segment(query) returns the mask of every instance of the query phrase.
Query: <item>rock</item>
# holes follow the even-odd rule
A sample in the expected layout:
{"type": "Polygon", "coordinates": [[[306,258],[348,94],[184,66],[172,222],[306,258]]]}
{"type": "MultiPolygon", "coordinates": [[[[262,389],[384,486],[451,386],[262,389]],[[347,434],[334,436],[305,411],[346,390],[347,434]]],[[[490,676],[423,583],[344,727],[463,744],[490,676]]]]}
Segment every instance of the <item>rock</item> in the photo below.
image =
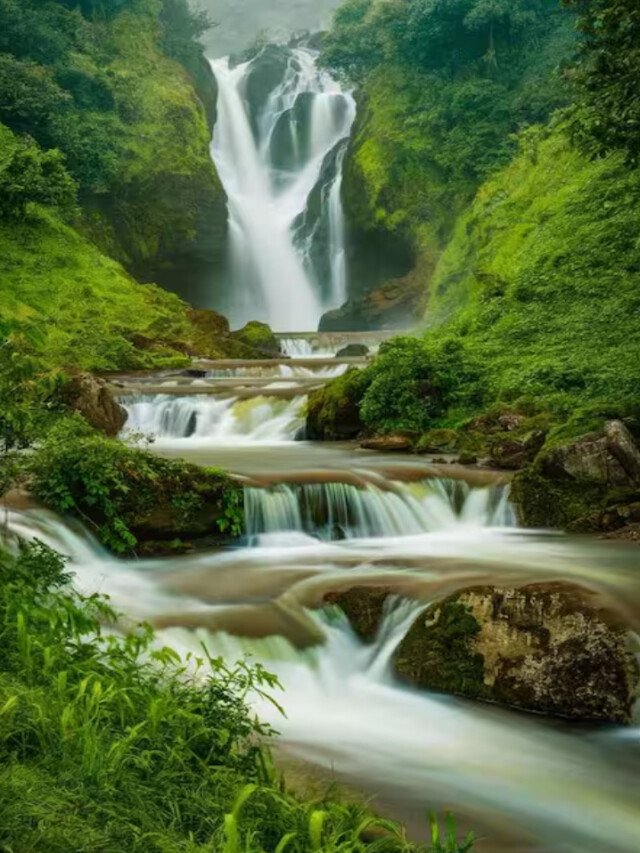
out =
{"type": "Polygon", "coordinates": [[[638,665],[629,645],[628,632],[612,613],[598,606],[590,592],[571,584],[548,582],[517,588],[503,588],[492,586],[469,588],[425,609],[414,622],[394,655],[394,669],[400,677],[416,686],[537,712],[584,720],[620,723],[629,723],[639,681],[638,665]]]}
{"type": "Polygon", "coordinates": [[[629,485],[640,481],[640,452],[627,428],[620,420],[606,422],[602,433],[591,433],[569,444],[556,448],[541,460],[542,471],[551,476],[558,476],[604,484],[610,486],[629,485]]]}
{"type": "Polygon", "coordinates": [[[106,381],[87,373],[81,373],[71,377],[61,391],[62,402],[70,408],[80,413],[90,425],[111,437],[116,436],[123,427],[127,419],[127,412],[115,399],[106,381]]]}
{"type": "Polygon", "coordinates": [[[517,470],[533,460],[545,443],[546,433],[542,430],[534,430],[521,438],[494,439],[490,444],[490,464],[495,467],[511,470],[517,470]]]}
{"type": "Polygon", "coordinates": [[[364,357],[369,354],[369,349],[365,344],[351,343],[336,351],[335,358],[341,358],[364,357]]]}
{"type": "Polygon", "coordinates": [[[337,309],[331,310],[322,316],[319,325],[319,331],[359,331],[371,329],[407,329],[414,325],[424,299],[424,286],[419,277],[409,275],[401,279],[393,279],[363,295],[353,297],[337,309]]]}
{"type": "Polygon", "coordinates": [[[454,453],[458,448],[459,436],[456,430],[450,429],[433,429],[423,434],[419,440],[416,448],[419,453],[454,453]]]}
{"type": "Polygon", "coordinates": [[[404,452],[411,451],[413,447],[413,442],[409,437],[401,435],[394,434],[392,435],[379,436],[364,440],[360,443],[360,447],[364,449],[385,452],[404,452]]]}
{"type": "Polygon", "coordinates": [[[311,392],[308,399],[306,427],[306,437],[310,440],[350,440],[356,438],[362,431],[364,426],[360,418],[359,406],[368,380],[361,370],[352,368],[323,387],[311,392]]]}
{"type": "Polygon", "coordinates": [[[457,463],[463,465],[475,465],[478,461],[478,457],[474,454],[466,452],[461,453],[457,460],[457,463]]]}
{"type": "Polygon", "coordinates": [[[193,330],[190,350],[191,354],[205,358],[222,358],[228,355],[228,341],[230,330],[228,320],[222,315],[212,310],[206,309],[190,309],[187,315],[193,330]]]}
{"type": "Polygon", "coordinates": [[[620,420],[606,422],[601,432],[589,434],[550,450],[543,449],[532,464],[515,476],[512,487],[512,498],[517,508],[520,521],[524,526],[566,528],[577,532],[606,531],[613,525],[612,516],[618,516],[618,525],[626,524],[623,508],[640,500],[640,452],[631,433],[620,420]]]}
{"type": "Polygon", "coordinates": [[[640,544],[640,523],[630,523],[619,529],[602,535],[600,538],[606,540],[611,540],[627,542],[640,544]]]}
{"type": "Polygon", "coordinates": [[[371,586],[362,585],[337,592],[330,592],[324,595],[324,603],[338,606],[344,613],[357,636],[365,642],[372,642],[377,635],[381,624],[386,600],[392,591],[389,587],[371,586]]]}
{"type": "Polygon", "coordinates": [[[268,358],[277,357],[282,355],[279,341],[267,324],[256,321],[251,321],[242,328],[230,334],[230,338],[238,347],[238,358],[268,358]]]}

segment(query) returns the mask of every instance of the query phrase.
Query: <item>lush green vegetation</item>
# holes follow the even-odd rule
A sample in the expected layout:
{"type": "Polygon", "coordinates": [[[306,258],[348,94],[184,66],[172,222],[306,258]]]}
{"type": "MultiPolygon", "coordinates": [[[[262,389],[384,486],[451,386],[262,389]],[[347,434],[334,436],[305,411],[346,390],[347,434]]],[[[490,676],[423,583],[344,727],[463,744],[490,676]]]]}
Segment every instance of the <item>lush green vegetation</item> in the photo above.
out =
{"type": "Polygon", "coordinates": [[[620,149],[624,151],[630,164],[637,164],[640,157],[640,92],[638,86],[640,75],[640,11],[635,0],[564,0],[565,4],[579,11],[579,28],[583,36],[581,47],[581,62],[575,75],[580,85],[578,108],[574,115],[574,131],[587,152],[601,154],[620,149]]]}
{"type": "Polygon", "coordinates": [[[178,460],[169,460],[96,433],[80,416],[60,420],[49,432],[28,463],[31,491],[48,506],[60,513],[71,513],[90,526],[101,541],[116,553],[131,552],[141,544],[149,548],[161,541],[173,541],[186,537],[238,537],[243,530],[242,488],[219,470],[194,466],[178,460]]]}
{"type": "Polygon", "coordinates": [[[141,274],[152,272],[161,256],[192,240],[198,227],[199,206],[209,206],[222,190],[208,155],[209,130],[203,107],[178,59],[199,74],[201,57],[197,39],[207,22],[200,15],[190,14],[186,0],[129,0],[113,3],[0,0],[0,121],[20,136],[28,134],[43,151],[60,151],[70,174],[77,183],[83,214],[79,224],[102,248],[141,274]]]}
{"type": "MultiPolygon", "coordinates": [[[[126,850],[135,853],[196,853],[200,851],[306,853],[312,850],[329,853],[409,853],[427,850],[408,843],[398,826],[374,818],[358,805],[344,805],[330,797],[306,800],[289,793],[278,778],[265,748],[272,730],[255,720],[246,703],[252,695],[273,695],[279,684],[264,668],[240,663],[230,668],[206,651],[181,661],[174,651],[160,647],[144,625],[127,635],[114,634],[115,617],[106,600],[98,596],[83,597],[72,590],[63,559],[38,542],[22,544],[15,555],[0,551],[0,635],[3,651],[0,673],[0,845],[5,849],[58,853],[126,850]]],[[[457,844],[452,829],[441,836],[434,823],[432,853],[459,853],[470,848],[471,842],[457,844]]]]}
{"type": "Polygon", "coordinates": [[[337,11],[334,28],[325,41],[324,62],[357,81],[360,111],[346,168],[344,198],[352,224],[367,232],[385,231],[403,235],[417,254],[416,275],[429,280],[440,253],[452,233],[458,215],[466,208],[480,184],[497,168],[507,163],[517,148],[513,134],[522,127],[542,120],[567,100],[566,86],[557,69],[571,53],[574,39],[570,15],[553,0],[522,0],[515,2],[460,0],[441,2],[377,0],[349,0],[337,11]]]}

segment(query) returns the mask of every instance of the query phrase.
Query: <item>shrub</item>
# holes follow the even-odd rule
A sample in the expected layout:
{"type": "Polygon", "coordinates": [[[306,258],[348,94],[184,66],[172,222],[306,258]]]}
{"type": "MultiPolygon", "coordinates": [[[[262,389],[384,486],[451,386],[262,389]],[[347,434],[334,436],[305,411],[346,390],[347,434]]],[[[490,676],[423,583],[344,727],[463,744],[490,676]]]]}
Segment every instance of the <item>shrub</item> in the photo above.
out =
{"type": "Polygon", "coordinates": [[[80,416],[63,419],[53,427],[31,461],[33,493],[58,512],[73,514],[89,524],[103,543],[116,553],[132,552],[141,541],[173,540],[182,536],[238,536],[243,530],[242,489],[220,470],[202,468],[179,461],[168,460],[95,433],[80,416]]]}
{"type": "Polygon", "coordinates": [[[370,383],[364,395],[360,412],[364,423],[371,428],[383,432],[404,431],[423,432],[436,424],[449,408],[457,404],[470,385],[478,395],[478,372],[464,353],[461,344],[453,340],[444,340],[437,347],[420,338],[398,337],[384,344],[378,356],[366,372],[370,383]]]}

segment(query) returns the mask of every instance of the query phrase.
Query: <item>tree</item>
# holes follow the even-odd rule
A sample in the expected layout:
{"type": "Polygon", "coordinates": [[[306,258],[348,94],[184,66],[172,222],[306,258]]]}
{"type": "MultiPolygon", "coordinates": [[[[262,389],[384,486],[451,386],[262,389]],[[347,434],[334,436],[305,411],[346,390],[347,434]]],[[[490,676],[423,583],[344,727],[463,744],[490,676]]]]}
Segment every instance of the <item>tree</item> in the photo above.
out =
{"type": "Polygon", "coordinates": [[[43,151],[29,138],[15,138],[7,128],[0,125],[0,218],[23,219],[30,202],[65,209],[73,208],[75,200],[76,185],[66,170],[62,154],[57,150],[43,151]]]}
{"type": "Polygon", "coordinates": [[[623,150],[629,164],[636,166],[640,163],[640,5],[637,0],[564,0],[564,4],[575,9],[579,12],[578,27],[584,37],[575,76],[580,89],[579,102],[575,125],[578,139],[585,148],[601,155],[614,150],[623,150]]]}

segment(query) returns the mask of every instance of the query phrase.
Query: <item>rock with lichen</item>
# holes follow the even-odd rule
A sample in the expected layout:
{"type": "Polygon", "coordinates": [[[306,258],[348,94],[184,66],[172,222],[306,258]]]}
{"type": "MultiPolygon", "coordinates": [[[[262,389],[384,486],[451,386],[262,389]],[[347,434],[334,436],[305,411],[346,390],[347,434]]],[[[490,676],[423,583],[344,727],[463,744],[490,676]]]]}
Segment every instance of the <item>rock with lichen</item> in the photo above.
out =
{"type": "Polygon", "coordinates": [[[477,587],[463,590],[421,612],[398,647],[394,657],[394,667],[398,676],[416,686],[551,715],[604,722],[629,723],[639,681],[638,665],[630,648],[628,631],[613,613],[599,606],[588,591],[567,583],[538,583],[519,588],[477,587]]]}

